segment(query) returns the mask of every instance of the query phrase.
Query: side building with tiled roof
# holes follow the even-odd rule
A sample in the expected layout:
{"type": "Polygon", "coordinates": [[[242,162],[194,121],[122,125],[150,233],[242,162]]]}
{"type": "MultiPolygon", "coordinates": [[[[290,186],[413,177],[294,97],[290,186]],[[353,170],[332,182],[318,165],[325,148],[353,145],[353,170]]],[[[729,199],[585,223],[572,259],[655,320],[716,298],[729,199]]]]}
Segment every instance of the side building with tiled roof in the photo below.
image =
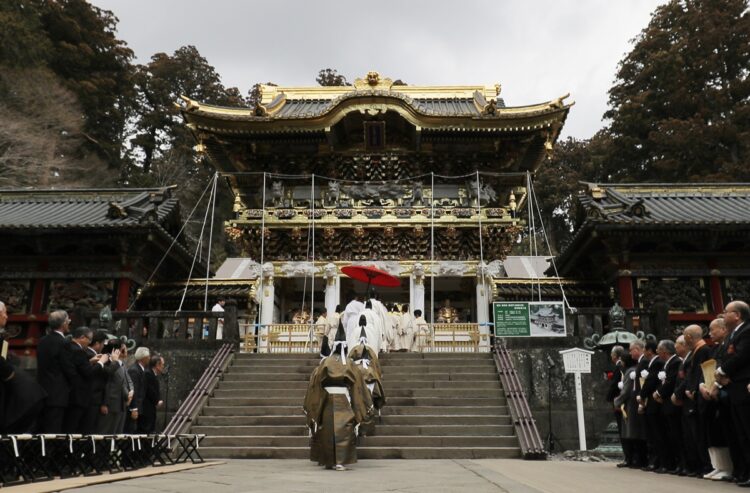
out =
{"type": "Polygon", "coordinates": [[[48,313],[59,308],[69,312],[102,310],[105,306],[114,311],[124,311],[130,307],[140,288],[150,279],[163,282],[187,278],[193,259],[193,252],[186,247],[183,235],[175,242],[182,225],[179,204],[170,187],[144,189],[0,190],[0,300],[5,302],[10,317],[7,328],[12,335],[11,348],[19,355],[32,356],[38,339],[44,334],[48,313]]]}
{"type": "Polygon", "coordinates": [[[750,184],[604,184],[586,183],[584,192],[578,197],[580,221],[571,243],[555,260],[560,276],[582,279],[600,280],[613,291],[622,307],[651,320],[650,330],[660,335],[671,335],[689,323],[706,323],[721,313],[725,304],[732,299],[750,300],[750,263],[748,259],[750,240],[750,184]],[[663,327],[657,327],[659,317],[663,327]]]}

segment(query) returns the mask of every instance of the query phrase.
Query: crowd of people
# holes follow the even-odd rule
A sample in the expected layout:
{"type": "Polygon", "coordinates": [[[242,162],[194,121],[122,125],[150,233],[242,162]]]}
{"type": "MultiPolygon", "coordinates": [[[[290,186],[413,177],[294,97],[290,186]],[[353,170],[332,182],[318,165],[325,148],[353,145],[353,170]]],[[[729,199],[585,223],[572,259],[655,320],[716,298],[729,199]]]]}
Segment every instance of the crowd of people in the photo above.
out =
{"type": "MultiPolygon", "coordinates": [[[[37,374],[35,379],[0,356],[0,433],[91,434],[153,433],[156,429],[157,409],[163,406],[158,376],[164,372],[164,358],[145,347],[136,348],[133,363],[126,367],[129,358],[127,345],[121,340],[87,327],[80,327],[70,330],[71,319],[64,310],[50,312],[48,319],[48,332],[39,342],[37,349],[37,374]]],[[[0,301],[0,330],[7,321],[6,306],[0,301]]]]}
{"type": "Polygon", "coordinates": [[[421,310],[417,309],[411,312],[408,304],[404,304],[399,307],[393,304],[386,307],[378,298],[376,294],[371,293],[370,297],[364,301],[362,296],[356,295],[351,295],[351,301],[344,307],[338,305],[332,314],[325,309],[317,315],[315,323],[316,333],[320,339],[325,335],[332,346],[340,322],[343,325],[349,346],[353,347],[359,339],[359,327],[358,322],[361,316],[365,316],[368,340],[377,353],[397,351],[403,352],[410,351],[424,351],[430,344],[430,330],[421,310]]]}
{"type": "Polygon", "coordinates": [[[728,303],[721,317],[710,322],[708,334],[698,325],[689,325],[676,341],[666,339],[658,342],[635,340],[626,351],[623,346],[614,346],[610,355],[617,368],[608,396],[614,407],[625,458],[618,466],[713,480],[732,481],[743,487],[750,487],[750,307],[743,300],[728,303]]]}

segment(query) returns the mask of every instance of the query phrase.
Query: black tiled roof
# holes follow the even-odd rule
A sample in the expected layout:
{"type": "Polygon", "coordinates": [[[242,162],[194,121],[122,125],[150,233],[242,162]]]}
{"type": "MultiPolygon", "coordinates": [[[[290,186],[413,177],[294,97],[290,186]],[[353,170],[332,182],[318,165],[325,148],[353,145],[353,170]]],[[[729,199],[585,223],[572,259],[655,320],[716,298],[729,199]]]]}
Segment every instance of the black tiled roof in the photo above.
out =
{"type": "Polygon", "coordinates": [[[632,185],[589,185],[589,192],[578,198],[586,214],[586,220],[597,223],[626,224],[638,225],[681,224],[689,225],[700,224],[750,224],[750,185],[727,184],[693,185],[686,184],[652,185],[636,184],[632,185]]]}
{"type": "Polygon", "coordinates": [[[557,270],[564,276],[572,269],[577,258],[585,254],[587,242],[593,238],[596,230],[637,230],[662,231],[668,235],[673,231],[697,231],[701,229],[724,227],[739,231],[747,231],[750,226],[750,184],[735,183],[731,184],[633,184],[609,185],[585,183],[587,189],[578,199],[583,215],[583,220],[569,244],[556,259],[557,270]]]}
{"type": "Polygon", "coordinates": [[[161,224],[173,213],[177,212],[178,200],[172,196],[171,188],[155,188],[153,189],[84,189],[62,190],[0,190],[0,229],[13,230],[36,228],[130,228],[151,223],[161,224]]]}
{"type": "MultiPolygon", "coordinates": [[[[364,92],[364,95],[386,95],[402,99],[420,112],[426,114],[445,116],[480,116],[481,114],[475,103],[473,98],[412,98],[396,93],[381,93],[377,91],[364,92]]],[[[346,94],[336,99],[288,99],[278,112],[274,114],[272,118],[303,118],[312,117],[324,114],[345,99],[362,96],[363,91],[346,94]]],[[[505,107],[503,100],[499,98],[498,107],[505,107]]]]}

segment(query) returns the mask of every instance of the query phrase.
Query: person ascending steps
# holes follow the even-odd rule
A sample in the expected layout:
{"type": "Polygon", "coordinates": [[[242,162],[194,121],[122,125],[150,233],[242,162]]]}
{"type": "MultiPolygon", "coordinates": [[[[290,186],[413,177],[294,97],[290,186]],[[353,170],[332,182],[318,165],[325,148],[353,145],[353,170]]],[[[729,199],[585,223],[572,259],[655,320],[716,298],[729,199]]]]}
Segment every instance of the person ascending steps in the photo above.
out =
{"type": "Polygon", "coordinates": [[[371,395],[374,407],[368,416],[367,420],[361,424],[359,431],[360,436],[371,436],[375,434],[375,421],[376,411],[380,411],[385,403],[385,395],[382,384],[382,373],[378,357],[369,343],[366,331],[366,319],[363,314],[359,319],[360,329],[360,336],[359,343],[351,349],[348,354],[349,358],[355,365],[361,373],[366,385],[371,395]]]}
{"type": "Polygon", "coordinates": [[[346,335],[343,324],[339,324],[331,354],[320,362],[311,375],[303,407],[306,416],[311,438],[310,458],[329,469],[346,470],[345,464],[357,463],[356,438],[359,425],[365,421],[373,408],[372,398],[361,373],[347,357],[346,335]]]}

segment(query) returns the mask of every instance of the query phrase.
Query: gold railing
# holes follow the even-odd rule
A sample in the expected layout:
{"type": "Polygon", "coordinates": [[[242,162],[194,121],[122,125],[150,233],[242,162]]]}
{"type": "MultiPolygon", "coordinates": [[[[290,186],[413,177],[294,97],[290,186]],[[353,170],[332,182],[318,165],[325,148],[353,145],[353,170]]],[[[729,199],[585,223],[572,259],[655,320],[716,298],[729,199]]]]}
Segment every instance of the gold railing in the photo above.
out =
{"type": "Polygon", "coordinates": [[[277,353],[301,353],[310,351],[311,347],[311,326],[308,324],[268,324],[260,327],[259,336],[260,352],[277,353]]]}
{"type": "MultiPolygon", "coordinates": [[[[437,323],[433,324],[419,324],[416,329],[416,344],[418,352],[478,352],[480,343],[488,340],[488,335],[480,333],[479,324],[469,323],[437,323]]],[[[312,326],[308,324],[269,324],[260,328],[258,339],[258,351],[273,353],[292,353],[315,352],[319,351],[323,336],[326,332],[327,326],[312,326]]],[[[245,351],[254,351],[256,342],[251,325],[244,338],[245,344],[245,351]]]]}
{"type": "Polygon", "coordinates": [[[480,334],[479,325],[474,323],[436,323],[427,325],[431,325],[431,333],[432,339],[430,347],[432,352],[479,352],[480,341],[487,340],[487,334],[480,334]]]}
{"type": "Polygon", "coordinates": [[[239,323],[240,333],[243,343],[243,352],[254,352],[257,348],[257,342],[256,336],[254,332],[255,324],[249,323],[239,323]]]}

